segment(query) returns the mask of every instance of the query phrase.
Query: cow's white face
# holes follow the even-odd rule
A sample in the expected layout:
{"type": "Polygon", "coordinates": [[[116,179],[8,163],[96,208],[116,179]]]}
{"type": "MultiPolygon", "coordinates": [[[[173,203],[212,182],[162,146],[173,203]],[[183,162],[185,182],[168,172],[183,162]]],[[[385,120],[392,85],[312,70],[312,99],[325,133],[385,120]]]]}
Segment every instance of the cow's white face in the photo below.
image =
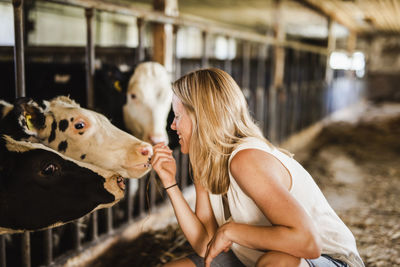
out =
{"type": "Polygon", "coordinates": [[[166,130],[167,118],[171,107],[172,95],[171,82],[168,74],[166,70],[161,64],[154,62],[148,62],[139,64],[129,82],[127,93],[127,101],[123,108],[124,120],[126,128],[135,136],[147,142],[154,143],[164,142],[168,144],[168,136],[166,130]]]}
{"type": "Polygon", "coordinates": [[[140,178],[150,170],[147,162],[152,153],[152,149],[151,145],[142,141],[112,125],[110,121],[104,116],[96,112],[82,108],[78,104],[66,97],[59,97],[45,103],[47,107],[44,109],[45,121],[45,127],[41,129],[34,129],[31,131],[36,131],[36,138],[44,144],[65,155],[77,160],[86,162],[120,173],[122,176],[132,178],[140,178]]]}

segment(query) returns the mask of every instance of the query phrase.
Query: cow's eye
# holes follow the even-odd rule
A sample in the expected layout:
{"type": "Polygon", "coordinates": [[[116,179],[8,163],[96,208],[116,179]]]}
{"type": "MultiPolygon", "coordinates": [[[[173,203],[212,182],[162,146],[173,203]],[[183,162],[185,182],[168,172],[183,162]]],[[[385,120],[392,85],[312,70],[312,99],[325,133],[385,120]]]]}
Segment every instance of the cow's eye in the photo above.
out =
{"type": "Polygon", "coordinates": [[[131,94],[130,97],[131,95],[131,99],[136,99],[136,94],[131,94]]]}
{"type": "Polygon", "coordinates": [[[84,128],[85,127],[85,123],[83,122],[79,122],[74,125],[75,129],[79,129],[77,130],[84,128]]]}
{"type": "Polygon", "coordinates": [[[51,163],[47,165],[46,166],[42,171],[43,174],[46,175],[51,175],[55,173],[58,169],[59,168],[55,165],[51,163]]]}

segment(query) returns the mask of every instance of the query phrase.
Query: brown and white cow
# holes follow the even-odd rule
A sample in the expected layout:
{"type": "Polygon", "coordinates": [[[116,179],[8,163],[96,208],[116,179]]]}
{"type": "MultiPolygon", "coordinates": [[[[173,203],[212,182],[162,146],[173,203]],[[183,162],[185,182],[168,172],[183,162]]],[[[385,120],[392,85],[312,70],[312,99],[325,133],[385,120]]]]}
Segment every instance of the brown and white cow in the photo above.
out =
{"type": "Polygon", "coordinates": [[[156,62],[146,62],[138,65],[130,79],[127,91],[127,98],[126,103],[123,108],[123,112],[125,127],[135,136],[145,141],[153,144],[161,142],[168,143],[168,135],[166,130],[168,114],[171,108],[172,96],[171,81],[168,73],[162,65],[156,62]]]}
{"type": "Polygon", "coordinates": [[[0,234],[37,230],[60,225],[76,219],[98,209],[112,206],[123,198],[125,188],[122,177],[117,173],[102,169],[96,166],[71,159],[41,144],[22,141],[17,141],[6,135],[0,135],[0,234]]]}
{"type": "Polygon", "coordinates": [[[23,98],[17,99],[12,110],[1,120],[1,124],[6,125],[2,131],[7,134],[18,140],[28,140],[32,142],[39,142],[71,158],[99,166],[105,169],[120,173],[122,176],[132,178],[140,178],[150,170],[150,166],[147,164],[148,158],[152,153],[152,149],[151,145],[138,139],[114,126],[106,117],[96,112],[81,107],[77,103],[65,96],[61,96],[48,101],[43,101],[40,105],[34,101],[27,98],[23,98]]]}

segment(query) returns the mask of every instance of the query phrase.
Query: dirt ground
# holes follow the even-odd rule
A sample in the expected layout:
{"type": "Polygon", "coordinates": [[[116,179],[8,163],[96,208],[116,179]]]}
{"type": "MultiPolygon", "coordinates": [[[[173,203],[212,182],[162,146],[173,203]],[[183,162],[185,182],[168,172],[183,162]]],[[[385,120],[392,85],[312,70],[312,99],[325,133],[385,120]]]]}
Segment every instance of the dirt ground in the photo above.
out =
{"type": "MultiPolygon", "coordinates": [[[[334,118],[327,123],[306,149],[295,155],[296,159],[310,172],[332,206],[345,223],[352,231],[356,239],[359,252],[366,266],[400,266],[400,104],[382,104],[378,106],[367,104],[356,110],[350,110],[350,113],[338,119],[334,118]]],[[[178,258],[191,252],[190,247],[176,225],[171,225],[162,230],[144,233],[131,242],[118,243],[113,249],[103,255],[90,265],[95,267],[110,266],[158,266],[174,258],[178,258]]]]}

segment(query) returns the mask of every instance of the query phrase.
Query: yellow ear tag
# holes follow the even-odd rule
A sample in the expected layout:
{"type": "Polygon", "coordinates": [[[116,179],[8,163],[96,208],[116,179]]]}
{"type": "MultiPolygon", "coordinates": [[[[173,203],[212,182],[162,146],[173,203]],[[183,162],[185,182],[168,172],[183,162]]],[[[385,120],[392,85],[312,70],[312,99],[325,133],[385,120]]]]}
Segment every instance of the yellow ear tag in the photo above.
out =
{"type": "Polygon", "coordinates": [[[25,117],[27,126],[29,130],[33,130],[34,128],[34,127],[31,121],[32,117],[30,114],[26,114],[25,117]]]}
{"type": "Polygon", "coordinates": [[[123,91],[122,90],[122,88],[121,88],[119,80],[118,80],[114,82],[114,88],[119,92],[123,91]]]}

